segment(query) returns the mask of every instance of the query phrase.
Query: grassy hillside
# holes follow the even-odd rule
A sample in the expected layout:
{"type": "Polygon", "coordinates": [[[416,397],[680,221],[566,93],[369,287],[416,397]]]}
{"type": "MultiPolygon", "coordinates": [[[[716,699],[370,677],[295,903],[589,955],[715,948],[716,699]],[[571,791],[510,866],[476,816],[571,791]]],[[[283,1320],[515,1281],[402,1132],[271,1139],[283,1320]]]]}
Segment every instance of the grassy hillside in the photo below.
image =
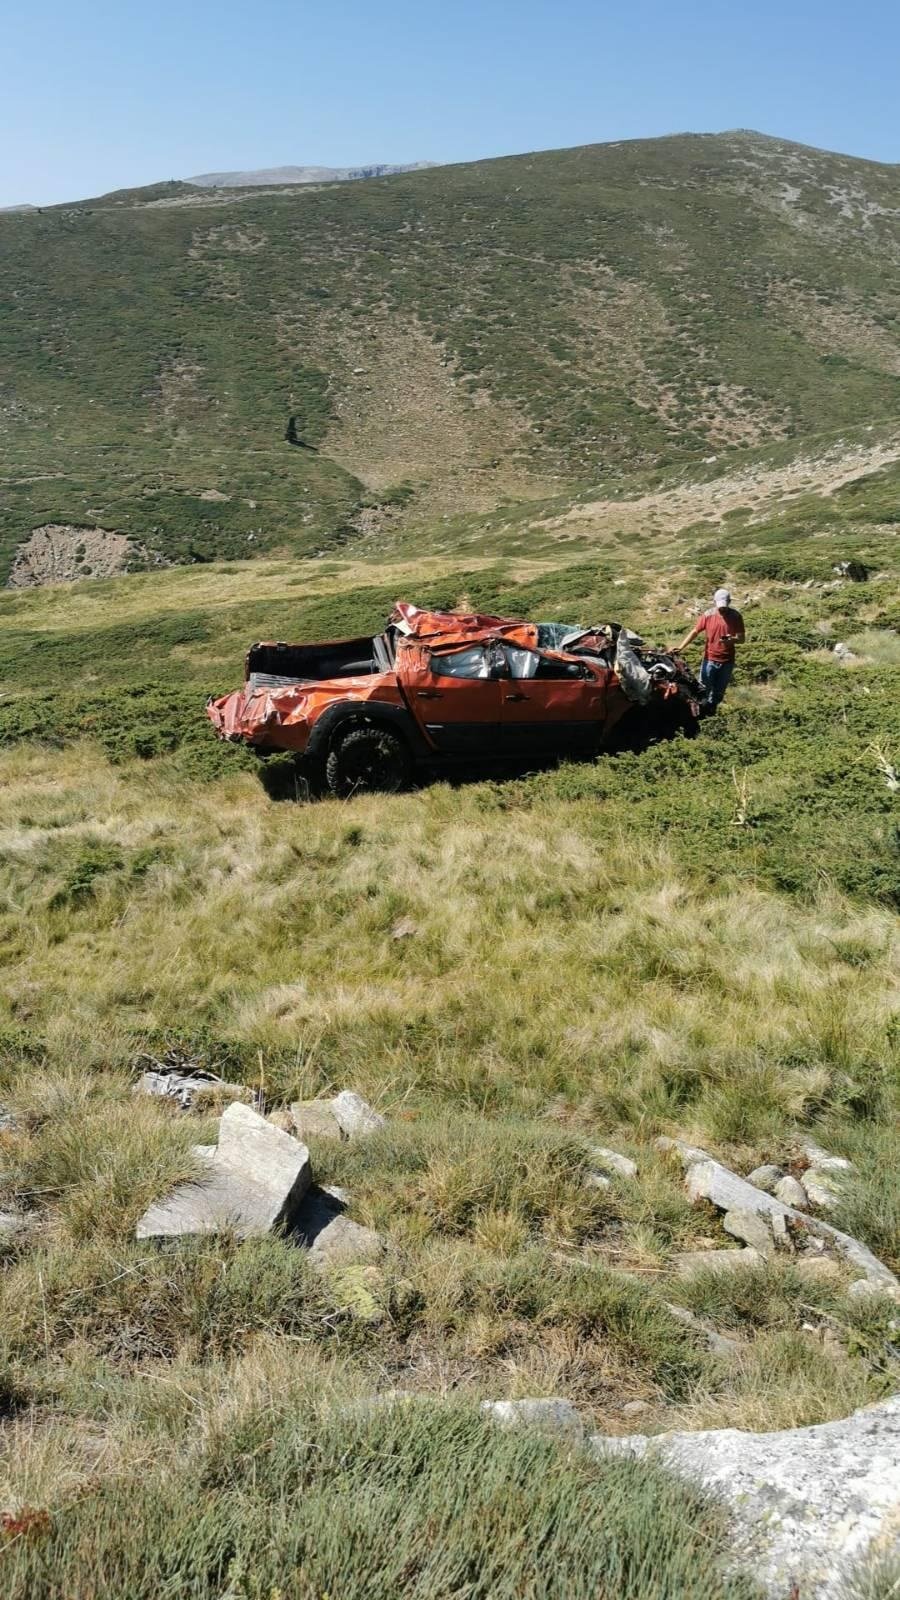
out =
{"type": "MultiPolygon", "coordinates": [[[[692,1206],[656,1135],[683,1135],[745,1172],[762,1160],[795,1167],[807,1136],[854,1162],[834,1218],[900,1272],[899,790],[900,184],[896,171],[741,134],[551,153],[310,191],[207,196],[169,185],[0,221],[7,304],[0,320],[3,572],[34,528],[63,527],[30,546],[37,576],[119,562],[176,566],[0,594],[0,1209],[26,1217],[18,1233],[0,1219],[0,1590],[18,1600],[186,1596],[194,1600],[491,1600],[564,1592],[597,1600],[759,1600],[752,1578],[728,1568],[733,1533],[719,1509],[645,1464],[589,1456],[571,1438],[498,1431],[477,1412],[482,1398],[563,1395],[600,1431],[788,1427],[839,1417],[898,1388],[895,1305],[851,1296],[846,1271],[813,1276],[787,1255],[734,1275],[682,1275],[678,1256],[727,1242],[712,1207],[692,1206]],[[580,765],[427,784],[402,795],[309,802],[289,769],[216,742],[203,711],[206,696],[236,686],[252,639],[336,637],[378,628],[396,598],[587,622],[618,618],[671,645],[723,579],[745,615],[749,638],[724,709],[697,737],[580,765]],[[199,1170],[193,1146],[215,1138],[215,1120],[132,1093],[139,1058],[176,1050],[265,1095],[268,1110],[347,1086],[379,1106],[387,1127],[361,1144],[310,1140],[316,1178],[348,1189],[350,1216],[385,1239],[376,1266],[322,1271],[285,1239],[137,1243],[134,1224],[148,1203],[199,1170]],[[635,1158],[638,1177],[593,1183],[598,1142],[635,1158]],[[834,575],[846,559],[867,565],[866,583],[834,575]]],[[[885,1600],[897,1575],[884,1571],[858,1593],[885,1600]]]]}
{"type": "Polygon", "coordinates": [[[209,194],[172,184],[0,220],[4,299],[0,319],[0,421],[6,477],[0,515],[3,561],[36,526],[113,528],[170,559],[193,560],[286,548],[309,553],[398,520],[492,506],[772,440],[896,416],[900,394],[900,179],[897,170],[742,133],[598,146],[442,168],[351,185],[209,194]]]}
{"type": "MultiPolygon", "coordinates": [[[[329,1582],[351,1597],[401,1593],[441,1600],[456,1592],[464,1554],[472,1595],[538,1594],[548,1561],[578,1595],[722,1597],[727,1528],[700,1500],[630,1464],[597,1465],[564,1443],[491,1434],[472,1409],[481,1397],[565,1394],[603,1431],[627,1430],[626,1403],[645,1402],[639,1426],[791,1426],[838,1416],[897,1387],[889,1305],[849,1299],[845,1277],[813,1281],[780,1261],[733,1280],[677,1273],[678,1252],[720,1242],[711,1212],[692,1208],[652,1136],[680,1132],[740,1166],[790,1158],[804,1132],[852,1158],[858,1171],[837,1218],[900,1267],[896,909],[900,902],[897,794],[886,781],[900,751],[895,468],[834,490],[637,541],[609,532],[589,500],[453,525],[461,553],[382,559],[216,564],[8,595],[3,601],[0,839],[3,962],[0,1098],[20,1120],[2,1140],[5,1202],[29,1208],[35,1231],[2,1247],[0,1502],[37,1517],[1,1556],[10,1595],[158,1593],[319,1596],[329,1582]],[[751,639],[725,710],[698,740],[580,766],[340,803],[272,799],[248,757],[214,742],[202,712],[204,695],[236,683],[248,639],[373,629],[398,594],[572,618],[617,614],[670,641],[724,571],[744,609],[751,639]],[[141,1051],[186,1050],[235,1080],[265,1088],[269,1106],[345,1085],[367,1094],[388,1116],[388,1130],[360,1146],[312,1142],[316,1175],[351,1190],[351,1215],[383,1233],[388,1253],[363,1283],[313,1272],[290,1244],[206,1241],[161,1251],[133,1242],[142,1207],[193,1168],[190,1150],[215,1124],[132,1096],[129,1075],[141,1051]],[[640,1176],[599,1190],[584,1183],[597,1140],[635,1156],[640,1176]],[[669,1311],[674,1301],[740,1343],[727,1361],[669,1311]],[[835,583],[831,563],[850,554],[871,564],[868,584],[835,583]],[[365,1396],[397,1387],[420,1397],[412,1406],[372,1411],[365,1396]],[[505,1520],[515,1483],[515,1528],[553,1529],[539,1550],[505,1520]],[[840,637],[858,654],[843,668],[829,648],[840,637]]],[[[786,468],[776,453],[753,466],[758,486],[786,468]]]]}

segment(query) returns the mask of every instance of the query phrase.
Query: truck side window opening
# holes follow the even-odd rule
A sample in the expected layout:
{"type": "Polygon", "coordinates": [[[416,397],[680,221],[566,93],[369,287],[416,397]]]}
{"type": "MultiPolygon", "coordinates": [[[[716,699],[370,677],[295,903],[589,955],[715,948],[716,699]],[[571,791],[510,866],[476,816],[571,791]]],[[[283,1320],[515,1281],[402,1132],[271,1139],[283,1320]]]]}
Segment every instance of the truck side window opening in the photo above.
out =
{"type": "Polygon", "coordinates": [[[507,645],[506,650],[512,677],[516,679],[580,679],[584,674],[577,664],[546,657],[529,650],[513,646],[507,645]]]}
{"type": "Polygon", "coordinates": [[[488,679],[491,675],[488,653],[482,645],[479,645],[444,655],[432,653],[430,659],[430,669],[433,674],[468,679],[488,679]]]}

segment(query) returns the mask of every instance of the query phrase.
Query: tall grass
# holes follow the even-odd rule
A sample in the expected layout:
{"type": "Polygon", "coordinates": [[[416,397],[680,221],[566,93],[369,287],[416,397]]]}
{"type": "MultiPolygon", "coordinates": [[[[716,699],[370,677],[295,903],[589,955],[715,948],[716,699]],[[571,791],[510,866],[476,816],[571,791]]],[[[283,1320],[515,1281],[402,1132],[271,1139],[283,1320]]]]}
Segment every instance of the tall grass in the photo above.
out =
{"type": "Polygon", "coordinates": [[[0,1556],[8,1600],[52,1600],[76,1593],[95,1600],[154,1600],[167,1592],[195,1600],[218,1600],[224,1593],[247,1600],[279,1595],[304,1600],[339,1594],[346,1600],[449,1600],[464,1593],[474,1600],[536,1600],[554,1593],[608,1600],[753,1600],[753,1584],[725,1573],[726,1539],[722,1518],[692,1492],[642,1464],[596,1461],[534,1434],[494,1432],[476,1416],[458,1409],[396,1406],[375,1413],[318,1415],[307,1405],[286,1417],[250,1413],[212,1439],[186,1469],[114,1479],[55,1518],[9,1541],[0,1556]]]}

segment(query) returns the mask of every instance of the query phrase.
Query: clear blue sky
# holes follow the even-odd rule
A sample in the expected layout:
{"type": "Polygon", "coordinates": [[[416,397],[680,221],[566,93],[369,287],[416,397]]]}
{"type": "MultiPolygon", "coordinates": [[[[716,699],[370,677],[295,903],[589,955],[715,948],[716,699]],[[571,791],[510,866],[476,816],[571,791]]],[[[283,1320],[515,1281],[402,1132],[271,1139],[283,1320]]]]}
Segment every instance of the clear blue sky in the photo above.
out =
{"type": "Polygon", "coordinates": [[[900,162],[900,7],[895,0],[567,0],[323,0],[141,0],[6,0],[0,61],[0,204],[49,203],[203,171],[287,164],[349,165],[365,161],[464,160],[506,153],[689,130],[713,131],[742,126],[885,161],[900,162]]]}

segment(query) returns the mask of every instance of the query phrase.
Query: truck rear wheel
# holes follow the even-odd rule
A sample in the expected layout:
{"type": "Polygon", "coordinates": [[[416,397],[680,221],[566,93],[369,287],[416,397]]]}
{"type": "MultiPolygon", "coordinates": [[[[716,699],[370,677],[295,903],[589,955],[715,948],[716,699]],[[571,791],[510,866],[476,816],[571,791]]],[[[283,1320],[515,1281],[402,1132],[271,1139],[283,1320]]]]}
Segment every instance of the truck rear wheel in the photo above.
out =
{"type": "Polygon", "coordinates": [[[408,780],[411,768],[409,752],[403,740],[387,728],[370,725],[355,728],[328,752],[325,770],[327,789],[335,797],[346,798],[358,793],[377,791],[391,793],[399,791],[408,780]]]}

